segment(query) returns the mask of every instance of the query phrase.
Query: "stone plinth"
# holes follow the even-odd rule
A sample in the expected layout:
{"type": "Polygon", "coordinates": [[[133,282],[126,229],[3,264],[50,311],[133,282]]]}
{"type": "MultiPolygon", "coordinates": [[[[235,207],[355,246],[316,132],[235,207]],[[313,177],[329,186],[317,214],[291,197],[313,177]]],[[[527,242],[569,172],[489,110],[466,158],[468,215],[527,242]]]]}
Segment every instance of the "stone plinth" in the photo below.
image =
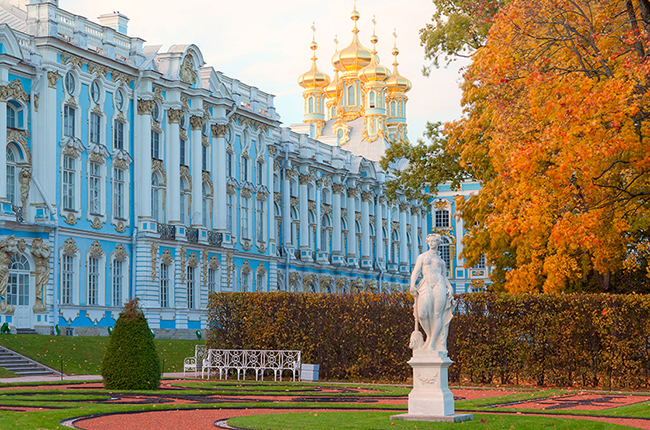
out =
{"type": "Polygon", "coordinates": [[[414,351],[412,359],[408,363],[413,367],[413,389],[409,395],[408,404],[408,414],[391,416],[391,419],[414,421],[428,421],[456,422],[474,419],[472,414],[455,414],[453,395],[448,387],[448,368],[452,363],[446,352],[438,351],[414,351]]]}

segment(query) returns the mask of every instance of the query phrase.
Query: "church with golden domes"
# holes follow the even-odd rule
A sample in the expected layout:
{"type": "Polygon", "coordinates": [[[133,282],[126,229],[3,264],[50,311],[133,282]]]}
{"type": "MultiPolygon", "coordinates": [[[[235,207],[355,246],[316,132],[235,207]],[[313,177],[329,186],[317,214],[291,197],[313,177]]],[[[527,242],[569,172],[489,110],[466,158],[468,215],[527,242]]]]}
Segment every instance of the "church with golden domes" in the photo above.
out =
{"type": "Polygon", "coordinates": [[[425,237],[433,230],[445,238],[439,249],[456,292],[480,288],[489,271],[485,264],[465,269],[461,257],[463,225],[454,215],[456,199],[477,189],[469,183],[459,192],[443,191],[427,205],[403,197],[389,202],[384,194],[384,182],[392,176],[378,165],[390,141],[407,141],[406,102],[411,83],[398,73],[398,47],[393,47],[393,71],[380,63],[375,35],[370,36],[371,50],[361,44],[356,26],[361,14],[352,11],[352,43],[334,54],[332,79],[318,68],[314,39],[311,69],[298,78],[305,101],[304,123],[282,126],[272,94],[226,75],[206,63],[198,45],[175,44],[165,52],[128,32],[128,18],[117,11],[99,16],[97,22],[61,8],[58,0],[0,0],[0,165],[0,323],[14,332],[23,330],[70,335],[108,335],[125,301],[138,296],[149,325],[158,337],[192,337],[205,327],[209,295],[215,292],[249,292],[280,291],[333,294],[365,291],[388,294],[409,289],[411,265],[426,248],[425,237]]]}
{"type": "MultiPolygon", "coordinates": [[[[389,141],[408,141],[406,115],[407,92],[411,89],[411,82],[399,74],[397,58],[400,51],[395,44],[391,53],[394,57],[392,73],[385,65],[381,65],[376,46],[378,39],[374,31],[375,21],[373,17],[373,34],[370,38],[371,50],[363,46],[359,40],[357,24],[361,14],[355,9],[350,16],[353,22],[352,41],[348,46],[336,52],[332,58],[333,78],[318,69],[316,62],[317,42],[313,40],[310,47],[313,52],[311,69],[299,77],[298,82],[304,89],[305,108],[304,123],[313,124],[313,137],[329,144],[335,144],[355,154],[373,161],[379,161],[383,156],[389,141]]],[[[394,34],[396,44],[397,35],[394,34]]]]}

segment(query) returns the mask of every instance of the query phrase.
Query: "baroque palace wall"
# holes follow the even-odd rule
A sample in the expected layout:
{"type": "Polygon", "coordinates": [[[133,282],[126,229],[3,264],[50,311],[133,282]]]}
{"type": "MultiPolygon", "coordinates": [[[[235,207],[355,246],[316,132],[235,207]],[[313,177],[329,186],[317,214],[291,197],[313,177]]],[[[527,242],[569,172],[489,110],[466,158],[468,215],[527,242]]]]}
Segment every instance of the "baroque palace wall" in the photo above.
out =
{"type": "MultiPolygon", "coordinates": [[[[449,238],[442,251],[457,292],[480,287],[488,268],[464,269],[459,257],[462,225],[454,216],[454,199],[477,191],[478,184],[467,183],[461,193],[444,190],[429,208],[403,198],[389,203],[381,186],[390,176],[377,163],[390,139],[407,139],[405,113],[407,80],[395,79],[397,67],[380,82],[367,73],[359,79],[360,65],[350,66],[350,56],[341,50],[341,77],[322,85],[319,76],[301,76],[300,84],[305,88],[305,123],[283,128],[274,107],[274,96],[225,75],[206,65],[197,45],[174,45],[166,52],[143,45],[143,39],[127,36],[128,18],[118,13],[102,15],[98,24],[59,8],[57,0],[17,1],[0,3],[0,78],[0,158],[7,161],[0,164],[0,324],[50,333],[57,324],[65,334],[107,334],[126,300],[139,296],[151,327],[163,337],[186,337],[205,327],[208,295],[211,291],[286,291],[335,293],[365,291],[388,293],[407,289],[411,266],[424,247],[426,235],[434,229],[449,238]]],[[[372,52],[366,66],[376,64],[372,52]]]]}

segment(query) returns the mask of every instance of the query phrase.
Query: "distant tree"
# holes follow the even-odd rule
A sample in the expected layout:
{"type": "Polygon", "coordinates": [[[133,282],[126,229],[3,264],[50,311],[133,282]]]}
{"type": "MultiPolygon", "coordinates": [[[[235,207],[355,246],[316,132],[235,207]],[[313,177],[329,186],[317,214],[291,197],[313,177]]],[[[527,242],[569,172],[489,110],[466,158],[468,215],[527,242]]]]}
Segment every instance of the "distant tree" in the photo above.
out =
{"type": "Polygon", "coordinates": [[[145,317],[138,304],[139,299],[135,298],[127,303],[120,314],[110,338],[102,364],[101,371],[105,388],[121,390],[157,390],[160,384],[161,370],[160,363],[153,338],[145,317]]]}

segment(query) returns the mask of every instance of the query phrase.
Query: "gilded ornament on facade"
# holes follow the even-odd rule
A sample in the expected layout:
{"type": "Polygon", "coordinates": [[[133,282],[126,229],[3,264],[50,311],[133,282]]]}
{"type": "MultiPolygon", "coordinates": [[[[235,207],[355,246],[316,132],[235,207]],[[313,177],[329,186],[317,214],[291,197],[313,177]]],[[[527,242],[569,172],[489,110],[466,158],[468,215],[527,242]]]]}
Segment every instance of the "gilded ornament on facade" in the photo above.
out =
{"type": "Polygon", "coordinates": [[[331,205],[323,203],[321,203],[321,213],[323,214],[332,215],[332,209],[331,205]]]}
{"type": "Polygon", "coordinates": [[[359,212],[355,212],[355,221],[360,222],[361,222],[361,213],[359,212]]]}
{"type": "Polygon", "coordinates": [[[210,257],[209,261],[208,266],[209,264],[209,268],[217,270],[220,266],[220,264],[218,260],[218,256],[215,254],[214,254],[210,257]]]}
{"type": "Polygon", "coordinates": [[[69,238],[67,239],[66,239],[62,248],[63,248],[63,253],[68,255],[72,255],[76,254],[79,250],[74,239],[73,238],[69,238]]]}
{"type": "Polygon", "coordinates": [[[120,233],[124,233],[126,230],[126,228],[123,222],[121,221],[119,221],[115,226],[115,230],[120,233]]]}
{"type": "Polygon", "coordinates": [[[15,310],[12,305],[7,305],[7,289],[9,278],[9,267],[13,256],[18,254],[19,250],[16,244],[15,237],[13,234],[0,242],[0,297],[4,299],[0,304],[0,312],[11,313],[15,310]]]}
{"type": "Polygon", "coordinates": [[[374,293],[377,292],[378,288],[375,280],[373,279],[371,279],[366,281],[364,287],[365,287],[365,291],[368,292],[374,293]]]}
{"type": "Polygon", "coordinates": [[[180,254],[181,283],[185,283],[185,264],[186,260],[187,248],[186,246],[182,246],[180,250],[181,256],[180,254]]]}
{"type": "Polygon", "coordinates": [[[157,243],[152,243],[150,247],[151,255],[151,281],[155,281],[156,276],[157,262],[157,258],[159,246],[157,243]]]}
{"type": "Polygon", "coordinates": [[[27,208],[27,201],[29,194],[30,189],[31,173],[31,169],[28,167],[23,167],[20,171],[19,176],[21,203],[24,213],[27,208]]]}
{"type": "Polygon", "coordinates": [[[376,218],[374,215],[370,215],[369,218],[369,222],[370,224],[374,224],[376,219],[376,218]]]}
{"type": "Polygon", "coordinates": [[[212,132],[214,137],[219,138],[224,138],[226,135],[228,131],[229,126],[226,124],[216,124],[212,126],[212,132]]]}
{"type": "Polygon", "coordinates": [[[243,240],[242,243],[242,248],[244,251],[248,251],[252,248],[251,247],[250,241],[246,240],[243,240]]]}
{"type": "Polygon", "coordinates": [[[204,286],[208,284],[207,280],[208,260],[208,252],[204,250],[201,254],[202,262],[203,282],[204,286]]]}
{"type": "Polygon", "coordinates": [[[88,156],[90,160],[104,165],[106,159],[110,156],[110,154],[104,145],[95,143],[90,143],[88,150],[88,156]]]}
{"type": "Polygon", "coordinates": [[[164,99],[162,94],[162,90],[161,88],[156,86],[153,90],[153,99],[159,101],[160,103],[164,103],[164,99]]]}
{"type": "Polygon", "coordinates": [[[269,157],[275,157],[277,153],[277,148],[275,145],[269,144],[267,146],[269,157]]]}
{"type": "Polygon", "coordinates": [[[335,282],[336,286],[336,291],[337,293],[341,293],[344,292],[345,287],[348,285],[348,279],[344,277],[339,277],[341,278],[337,278],[335,282]]]}
{"type": "Polygon", "coordinates": [[[343,192],[347,188],[346,184],[332,184],[332,190],[334,194],[339,194],[343,192]]]}
{"type": "Polygon", "coordinates": [[[226,260],[227,280],[227,285],[230,289],[231,285],[231,275],[233,268],[233,254],[232,252],[228,252],[226,256],[226,260]]]}
{"type": "Polygon", "coordinates": [[[252,269],[249,261],[247,260],[245,260],[242,265],[241,272],[243,275],[248,274],[252,272],[252,269]]]}
{"type": "Polygon", "coordinates": [[[189,103],[189,99],[187,95],[182,95],[181,98],[181,103],[183,107],[184,110],[187,111],[190,109],[189,103]]]}
{"type": "Polygon", "coordinates": [[[260,262],[257,267],[256,272],[258,275],[262,275],[263,276],[267,274],[267,271],[265,266],[263,262],[260,262]]]}
{"type": "Polygon", "coordinates": [[[199,260],[197,255],[195,252],[191,252],[187,260],[187,265],[189,266],[193,266],[195,267],[199,265],[199,260]]]}
{"type": "Polygon", "coordinates": [[[163,252],[161,257],[161,261],[166,264],[170,264],[173,263],[174,259],[174,257],[173,257],[170,249],[169,248],[165,248],[163,252]]]}
{"type": "Polygon", "coordinates": [[[342,208],[340,212],[341,213],[341,217],[343,218],[347,218],[348,211],[347,208],[342,208]]]}
{"type": "Polygon", "coordinates": [[[155,101],[153,100],[149,100],[139,99],[137,103],[137,114],[140,115],[151,115],[151,113],[155,105],[155,101]]]}
{"type": "Polygon", "coordinates": [[[104,255],[104,252],[102,248],[101,243],[97,240],[95,240],[91,245],[89,249],[89,254],[94,257],[100,257],[104,255]]]}
{"type": "Polygon", "coordinates": [[[399,230],[400,223],[398,222],[400,221],[392,221],[392,229],[395,230],[399,230]]]}
{"type": "Polygon", "coordinates": [[[187,54],[184,58],[179,70],[179,77],[181,81],[191,85],[194,84],[198,75],[194,68],[194,62],[191,55],[187,54]]]}
{"type": "Polygon", "coordinates": [[[405,212],[408,213],[410,206],[409,204],[405,203],[401,203],[399,206],[401,212],[405,212]]]}
{"type": "Polygon", "coordinates": [[[358,188],[354,188],[350,187],[347,190],[347,194],[348,198],[352,198],[356,197],[359,193],[359,189],[358,188]]]}
{"type": "Polygon", "coordinates": [[[448,208],[449,204],[448,200],[442,199],[436,199],[433,204],[436,209],[440,210],[444,210],[448,208]]]}
{"type": "Polygon", "coordinates": [[[202,117],[198,116],[191,116],[190,118],[190,122],[192,130],[201,130],[206,121],[206,119],[202,117]]]}
{"type": "Polygon", "coordinates": [[[111,72],[113,82],[118,82],[122,85],[126,87],[129,87],[130,83],[132,80],[132,78],[125,74],[120,72],[114,71],[111,72]]]}
{"type": "Polygon", "coordinates": [[[71,213],[68,213],[65,219],[65,222],[70,225],[74,225],[78,222],[77,221],[73,213],[69,212],[71,213]]]}
{"type": "Polygon", "coordinates": [[[373,196],[374,195],[370,192],[365,192],[365,191],[361,193],[362,201],[363,202],[368,202],[372,200],[373,196]]]}
{"type": "Polygon", "coordinates": [[[31,163],[32,159],[31,152],[27,144],[27,140],[31,134],[26,130],[21,130],[9,128],[7,130],[7,143],[12,142],[16,144],[20,147],[21,151],[25,154],[25,158],[28,163],[31,163]]]}
{"type": "Polygon", "coordinates": [[[299,207],[299,198],[297,197],[291,196],[290,199],[290,206],[293,208],[298,209],[299,207]]]}
{"type": "Polygon", "coordinates": [[[308,203],[308,209],[314,212],[316,212],[316,202],[311,200],[309,200],[308,203]]]}
{"type": "Polygon", "coordinates": [[[289,286],[293,288],[294,291],[297,291],[301,278],[300,274],[299,273],[294,271],[289,274],[289,286]]]}
{"type": "Polygon", "coordinates": [[[89,74],[95,74],[98,76],[102,76],[105,78],[107,77],[109,70],[108,68],[102,65],[97,64],[92,61],[88,63],[88,68],[89,74]]]}
{"type": "Polygon", "coordinates": [[[19,252],[24,253],[27,248],[27,244],[25,240],[21,238],[22,239],[17,240],[16,242],[16,246],[19,252]]]}
{"type": "Polygon", "coordinates": [[[97,217],[95,217],[92,222],[90,226],[94,229],[100,229],[102,228],[102,224],[101,220],[97,217]]]}
{"type": "Polygon", "coordinates": [[[310,287],[314,286],[314,290],[316,290],[317,275],[315,274],[306,274],[308,275],[304,275],[302,285],[303,283],[303,291],[306,293],[310,292],[310,287]]]}
{"type": "Polygon", "coordinates": [[[61,152],[65,155],[67,155],[75,158],[80,156],[85,149],[83,145],[80,140],[74,137],[67,137],[60,142],[61,148],[61,152]]]}
{"type": "Polygon", "coordinates": [[[171,124],[179,124],[180,120],[183,116],[184,115],[184,111],[183,110],[175,109],[169,109],[167,112],[168,123],[171,124]]]}
{"type": "Polygon", "coordinates": [[[114,151],[112,158],[112,162],[115,167],[119,167],[123,169],[128,170],[130,165],[133,161],[132,157],[124,150],[118,149],[114,151]]]}
{"type": "Polygon", "coordinates": [[[122,244],[117,244],[113,253],[114,258],[120,260],[127,260],[128,258],[128,254],[125,248],[122,244]]]}
{"type": "Polygon", "coordinates": [[[0,102],[5,102],[10,99],[18,100],[28,104],[29,96],[23,89],[21,81],[18,79],[16,79],[5,86],[0,86],[0,102]]]}
{"type": "Polygon", "coordinates": [[[51,253],[49,245],[43,242],[41,238],[37,238],[32,241],[30,252],[34,260],[35,266],[35,304],[33,307],[33,312],[41,312],[45,311],[45,292],[48,280],[49,280],[50,268],[49,261],[51,253]]]}
{"type": "Polygon", "coordinates": [[[48,84],[49,88],[56,89],[57,84],[61,76],[59,73],[53,71],[49,71],[47,72],[47,76],[48,84]]]}
{"type": "Polygon", "coordinates": [[[73,68],[77,67],[80,71],[82,68],[84,63],[83,59],[75,55],[70,54],[63,58],[63,64],[66,65],[70,64],[73,68]]]}

